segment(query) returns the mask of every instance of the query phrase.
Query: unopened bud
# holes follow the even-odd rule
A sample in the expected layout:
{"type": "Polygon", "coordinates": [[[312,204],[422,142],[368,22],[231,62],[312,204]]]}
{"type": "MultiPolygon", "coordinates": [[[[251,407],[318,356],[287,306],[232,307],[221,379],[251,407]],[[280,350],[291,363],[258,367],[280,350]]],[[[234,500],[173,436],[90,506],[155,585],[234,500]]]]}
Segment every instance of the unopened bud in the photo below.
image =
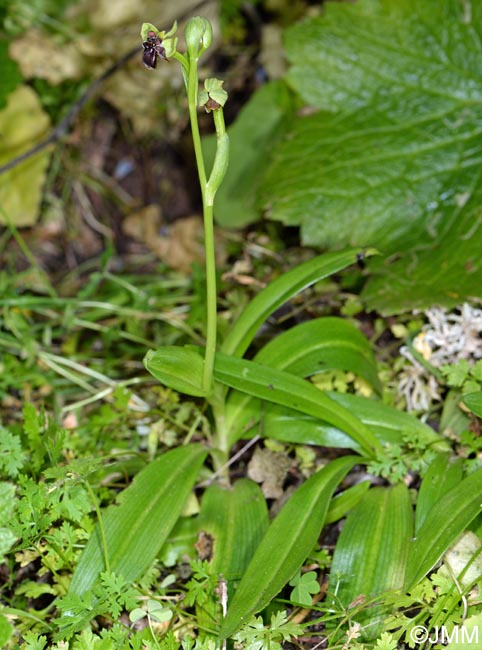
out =
{"type": "Polygon", "coordinates": [[[206,18],[197,16],[189,20],[185,29],[185,37],[188,53],[191,58],[199,58],[206,49],[211,45],[213,34],[211,24],[206,18]]]}
{"type": "Polygon", "coordinates": [[[207,112],[224,107],[228,97],[228,93],[222,88],[224,81],[213,78],[207,78],[204,83],[204,89],[199,92],[199,105],[204,106],[207,112]]]}

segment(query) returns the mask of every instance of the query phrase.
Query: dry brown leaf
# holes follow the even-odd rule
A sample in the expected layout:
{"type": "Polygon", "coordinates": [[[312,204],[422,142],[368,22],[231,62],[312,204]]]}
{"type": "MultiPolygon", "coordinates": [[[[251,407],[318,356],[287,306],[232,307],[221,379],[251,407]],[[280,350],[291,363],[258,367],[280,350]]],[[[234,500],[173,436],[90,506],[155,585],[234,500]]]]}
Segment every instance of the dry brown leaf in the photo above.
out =
{"type": "Polygon", "coordinates": [[[52,84],[58,84],[67,79],[80,79],[84,73],[84,61],[76,45],[72,43],[58,42],[54,36],[46,34],[34,28],[28,31],[11,43],[9,50],[9,56],[18,63],[24,77],[28,79],[35,78],[45,79],[52,84]]]}
{"type": "MultiPolygon", "coordinates": [[[[43,110],[36,94],[30,87],[21,86],[8,96],[7,105],[0,113],[0,129],[1,139],[0,164],[6,163],[29,149],[45,137],[49,124],[49,118],[43,110]]],[[[32,225],[36,221],[51,148],[49,148],[28,159],[0,176],[0,223],[4,223],[3,214],[16,226],[32,225]]]]}
{"type": "MultiPolygon", "coordinates": [[[[180,219],[169,225],[162,224],[160,207],[156,205],[149,205],[130,215],[124,220],[123,229],[126,234],[143,243],[164,262],[172,268],[184,272],[189,272],[193,262],[204,263],[203,226],[202,219],[196,215],[180,219]]],[[[221,233],[216,233],[216,253],[218,265],[224,263],[225,257],[225,247],[221,233]]]]}
{"type": "Polygon", "coordinates": [[[266,498],[279,499],[283,493],[283,484],[286,477],[287,473],[291,466],[291,460],[287,457],[285,453],[275,452],[266,448],[256,448],[256,449],[248,465],[247,472],[248,477],[261,485],[262,492],[266,498]]]}

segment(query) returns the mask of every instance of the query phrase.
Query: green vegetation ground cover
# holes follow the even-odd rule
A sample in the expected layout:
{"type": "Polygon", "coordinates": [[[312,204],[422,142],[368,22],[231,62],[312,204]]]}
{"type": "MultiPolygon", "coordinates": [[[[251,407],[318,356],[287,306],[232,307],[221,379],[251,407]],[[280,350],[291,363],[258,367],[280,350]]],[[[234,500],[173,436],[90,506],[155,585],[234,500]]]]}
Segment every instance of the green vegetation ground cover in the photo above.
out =
{"type": "Polygon", "coordinates": [[[277,236],[255,233],[233,253],[244,261],[250,275],[221,274],[214,261],[213,203],[226,169],[229,143],[223,120],[224,92],[220,80],[207,80],[199,97],[212,113],[217,139],[213,168],[205,165],[197,126],[198,60],[211,44],[211,26],[198,16],[186,28],[186,50],[179,50],[175,27],[160,32],[151,22],[143,25],[144,62],[155,68],[166,55],[182,64],[203,203],[207,264],[193,282],[157,263],[146,275],[115,272],[115,254],[106,252],[97,271],[74,286],[70,295],[43,271],[12,223],[4,246],[16,243],[33,265],[19,279],[13,266],[1,271],[2,423],[0,430],[0,551],[4,555],[0,639],[6,648],[139,648],[186,649],[313,647],[368,649],[459,645],[461,628],[473,643],[480,621],[481,490],[480,423],[482,374],[480,356],[481,311],[477,303],[388,320],[367,312],[362,289],[374,251],[358,248],[292,257],[277,236]],[[278,336],[269,334],[278,323],[278,336]]]}

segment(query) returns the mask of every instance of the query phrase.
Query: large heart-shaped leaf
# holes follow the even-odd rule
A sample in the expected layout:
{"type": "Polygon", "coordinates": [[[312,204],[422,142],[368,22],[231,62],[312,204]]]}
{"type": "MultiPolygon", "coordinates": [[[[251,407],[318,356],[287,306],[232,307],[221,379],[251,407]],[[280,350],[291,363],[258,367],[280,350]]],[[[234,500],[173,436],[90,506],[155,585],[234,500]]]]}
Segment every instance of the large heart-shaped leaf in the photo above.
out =
{"type": "Polygon", "coordinates": [[[317,113],[298,119],[288,139],[276,149],[260,190],[260,205],[269,207],[269,217],[300,226],[305,244],[323,246],[372,245],[391,257],[375,260],[369,265],[374,275],[364,293],[369,303],[387,311],[442,302],[452,305],[467,296],[481,296],[482,246],[482,185],[480,181],[480,162],[482,158],[482,81],[479,70],[482,35],[482,3],[456,0],[360,0],[355,3],[327,3],[323,14],[286,30],[285,49],[292,66],[286,80],[317,113]]]}
{"type": "Polygon", "coordinates": [[[8,95],[22,82],[22,77],[19,71],[17,64],[9,58],[8,49],[9,44],[7,40],[1,38],[0,43],[0,67],[2,71],[2,82],[0,85],[0,111],[6,105],[8,95]]]}
{"type": "Polygon", "coordinates": [[[101,572],[107,569],[105,559],[107,555],[109,563],[109,570],[121,575],[128,581],[138,580],[149,567],[162,547],[180,515],[186,500],[195,482],[206,452],[201,445],[194,444],[169,451],[147,465],[134,479],[132,484],[120,494],[120,505],[112,506],[102,513],[102,528],[98,523],[86,546],[72,578],[70,594],[81,595],[91,588],[101,572]]]}

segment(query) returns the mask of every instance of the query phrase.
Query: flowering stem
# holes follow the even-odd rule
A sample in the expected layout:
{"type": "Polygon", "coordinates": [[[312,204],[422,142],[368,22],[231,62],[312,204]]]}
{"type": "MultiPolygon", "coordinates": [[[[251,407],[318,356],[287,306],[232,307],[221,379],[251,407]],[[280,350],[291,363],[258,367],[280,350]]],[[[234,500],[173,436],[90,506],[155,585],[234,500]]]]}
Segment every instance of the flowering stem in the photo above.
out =
{"type": "Polygon", "coordinates": [[[214,196],[207,192],[208,186],[198,124],[197,111],[198,78],[197,69],[197,58],[190,57],[187,83],[188,87],[188,101],[192,135],[202,197],[203,209],[206,268],[206,298],[207,320],[206,342],[203,377],[203,387],[209,396],[212,389],[214,360],[216,348],[217,330],[217,301],[213,210],[213,204],[214,196]]]}

